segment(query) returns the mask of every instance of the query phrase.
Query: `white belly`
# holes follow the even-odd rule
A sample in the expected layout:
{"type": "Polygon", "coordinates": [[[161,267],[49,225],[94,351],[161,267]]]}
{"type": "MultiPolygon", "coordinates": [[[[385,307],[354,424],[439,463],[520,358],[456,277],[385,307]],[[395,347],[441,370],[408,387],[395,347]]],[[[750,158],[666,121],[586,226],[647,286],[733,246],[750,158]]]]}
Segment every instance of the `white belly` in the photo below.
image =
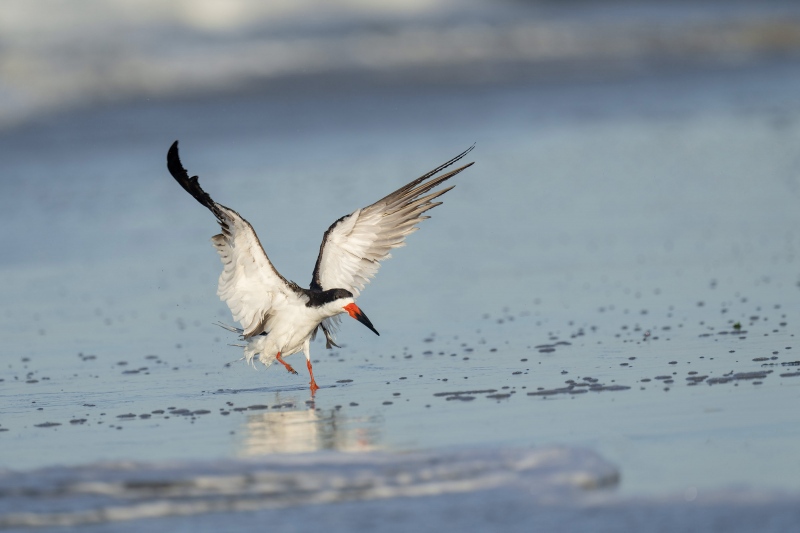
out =
{"type": "Polygon", "coordinates": [[[309,316],[298,313],[294,321],[289,317],[287,319],[270,323],[269,333],[265,336],[261,335],[249,338],[244,350],[246,361],[251,364],[256,356],[264,365],[269,366],[276,360],[276,356],[280,351],[282,358],[303,351],[308,355],[311,334],[319,323],[320,319],[315,315],[309,316]]]}

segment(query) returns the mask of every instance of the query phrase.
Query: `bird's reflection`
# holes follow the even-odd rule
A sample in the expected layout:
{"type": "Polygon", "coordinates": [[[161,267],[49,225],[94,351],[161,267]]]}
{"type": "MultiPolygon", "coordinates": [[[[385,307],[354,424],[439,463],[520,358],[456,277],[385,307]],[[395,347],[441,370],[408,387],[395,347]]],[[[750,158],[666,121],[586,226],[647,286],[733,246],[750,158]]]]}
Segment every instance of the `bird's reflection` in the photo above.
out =
{"type": "Polygon", "coordinates": [[[378,448],[380,417],[349,415],[339,406],[332,408],[323,408],[316,402],[298,402],[293,398],[277,393],[274,402],[265,410],[248,414],[243,430],[244,438],[241,442],[240,456],[249,456],[279,453],[298,453],[325,450],[350,451],[370,451],[378,448]]]}

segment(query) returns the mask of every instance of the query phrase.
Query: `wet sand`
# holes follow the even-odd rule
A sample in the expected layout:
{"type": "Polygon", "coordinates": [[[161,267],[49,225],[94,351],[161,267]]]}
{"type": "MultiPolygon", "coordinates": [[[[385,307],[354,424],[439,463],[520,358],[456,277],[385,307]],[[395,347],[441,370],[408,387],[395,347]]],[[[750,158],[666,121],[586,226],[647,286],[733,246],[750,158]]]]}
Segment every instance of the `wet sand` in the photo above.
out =
{"type": "Polygon", "coordinates": [[[235,97],[138,103],[64,113],[0,133],[0,204],[7,224],[2,240],[4,370],[0,373],[2,468],[17,470],[108,461],[208,460],[325,450],[398,452],[474,448],[579,447],[593,450],[619,469],[622,496],[702,495],[733,486],[798,493],[800,474],[795,458],[800,429],[796,405],[800,391],[800,346],[795,339],[800,312],[800,209],[800,112],[798,64],[788,61],[712,71],[662,71],[612,80],[418,88],[381,84],[296,94],[271,89],[235,97]],[[319,393],[309,396],[306,376],[246,368],[234,337],[212,323],[231,319],[215,293],[219,264],[208,240],[216,230],[213,219],[180,190],[165,171],[166,148],[180,138],[184,162],[217,200],[238,210],[252,223],[280,272],[301,284],[309,278],[321,235],[331,221],[371,201],[477,142],[475,162],[406,247],[397,251],[358,301],[382,336],[347,322],[340,333],[341,349],[311,346],[319,393]]]}

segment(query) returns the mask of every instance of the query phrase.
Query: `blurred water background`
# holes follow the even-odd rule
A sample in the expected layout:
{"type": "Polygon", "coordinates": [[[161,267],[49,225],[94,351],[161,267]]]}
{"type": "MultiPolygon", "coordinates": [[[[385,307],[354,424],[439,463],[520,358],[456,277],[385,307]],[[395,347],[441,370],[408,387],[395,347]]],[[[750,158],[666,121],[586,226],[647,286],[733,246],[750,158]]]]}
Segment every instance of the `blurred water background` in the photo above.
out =
{"type": "Polygon", "coordinates": [[[671,530],[699,524],[708,531],[790,530],[800,522],[798,322],[800,318],[800,6],[793,2],[533,1],[287,2],[227,1],[9,1],[0,8],[0,206],[5,230],[1,235],[0,526],[195,530],[246,530],[265,522],[285,530],[330,529],[434,530],[456,524],[464,530],[598,529],[671,530]],[[230,315],[214,293],[220,266],[207,239],[217,230],[212,217],[180,190],[165,171],[166,149],[179,138],[183,162],[217,201],[235,208],[253,224],[276,267],[288,278],[307,284],[324,228],[338,217],[369,203],[476,143],[473,166],[358,300],[381,333],[379,339],[356,323],[343,326],[340,351],[311,346],[320,392],[311,399],[304,377],[246,368],[227,333],[212,324],[230,315]]]}
{"type": "Polygon", "coordinates": [[[139,98],[189,97],[222,92],[238,93],[289,78],[360,73],[397,82],[422,83],[494,84],[514,80],[611,77],[669,65],[692,66],[741,66],[779,57],[796,57],[800,37],[798,7],[792,2],[704,2],[643,0],[591,2],[577,0],[562,2],[535,1],[429,0],[370,2],[356,0],[277,2],[200,0],[171,2],[99,0],[29,2],[9,0],[0,15],[2,92],[0,117],[6,124],[67,107],[107,105],[139,98]]]}

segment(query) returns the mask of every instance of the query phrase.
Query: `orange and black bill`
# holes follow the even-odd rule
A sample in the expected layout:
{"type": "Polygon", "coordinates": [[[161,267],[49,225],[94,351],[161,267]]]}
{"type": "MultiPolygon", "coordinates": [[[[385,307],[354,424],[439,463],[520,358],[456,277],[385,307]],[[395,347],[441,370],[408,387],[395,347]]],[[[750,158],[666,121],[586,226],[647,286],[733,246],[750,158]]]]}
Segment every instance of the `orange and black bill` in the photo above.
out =
{"type": "Polygon", "coordinates": [[[360,322],[377,335],[380,335],[371,322],[355,303],[351,303],[343,308],[349,313],[349,315],[353,318],[360,322]]]}

